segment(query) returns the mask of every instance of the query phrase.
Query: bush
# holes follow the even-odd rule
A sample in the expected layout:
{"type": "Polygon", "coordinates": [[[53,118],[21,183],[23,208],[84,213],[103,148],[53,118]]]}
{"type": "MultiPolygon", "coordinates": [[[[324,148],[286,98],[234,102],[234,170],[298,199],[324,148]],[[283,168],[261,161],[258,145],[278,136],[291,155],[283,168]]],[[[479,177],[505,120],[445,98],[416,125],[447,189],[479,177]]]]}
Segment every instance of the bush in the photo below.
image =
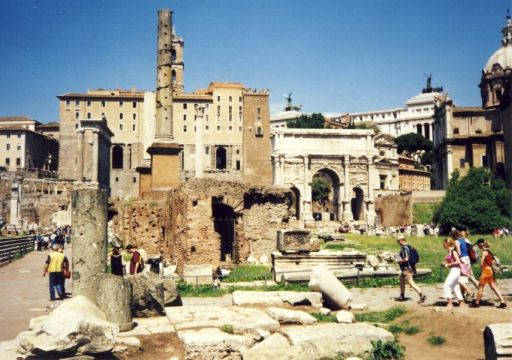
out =
{"type": "Polygon", "coordinates": [[[511,218],[512,210],[512,192],[505,188],[503,180],[497,178],[491,179],[491,175],[490,171],[484,168],[471,168],[466,176],[460,178],[458,171],[454,172],[447,189],[446,196],[439,208],[434,215],[434,221],[439,224],[444,232],[446,232],[453,227],[461,229],[464,228],[473,233],[491,233],[495,228],[508,227],[512,224],[511,218]]]}
{"type": "Polygon", "coordinates": [[[381,340],[376,341],[371,341],[372,347],[371,359],[376,360],[400,360],[404,359],[405,348],[400,345],[397,341],[390,341],[384,342],[381,340]]]}
{"type": "Polygon", "coordinates": [[[234,334],[234,329],[232,325],[221,325],[219,329],[224,332],[230,334],[234,334]]]}
{"type": "Polygon", "coordinates": [[[427,338],[427,342],[434,346],[440,346],[446,343],[446,339],[442,336],[429,336],[431,337],[427,338]]]}

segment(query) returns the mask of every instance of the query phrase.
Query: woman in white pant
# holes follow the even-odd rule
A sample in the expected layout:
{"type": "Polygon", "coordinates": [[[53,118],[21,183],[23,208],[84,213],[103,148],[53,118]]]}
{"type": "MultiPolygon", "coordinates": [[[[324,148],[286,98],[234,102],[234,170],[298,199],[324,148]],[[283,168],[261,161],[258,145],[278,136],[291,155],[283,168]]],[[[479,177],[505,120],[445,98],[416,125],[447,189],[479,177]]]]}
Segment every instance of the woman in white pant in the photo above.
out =
{"type": "Polygon", "coordinates": [[[463,298],[460,287],[459,283],[459,279],[461,275],[461,269],[460,271],[461,262],[460,258],[458,254],[455,250],[455,240],[450,238],[446,238],[443,243],[443,247],[448,250],[444,263],[444,267],[449,269],[449,272],[443,286],[444,297],[446,298],[447,302],[447,308],[450,309],[453,307],[452,302],[452,293],[454,293],[458,301],[459,306],[462,306],[463,302],[463,298]]]}

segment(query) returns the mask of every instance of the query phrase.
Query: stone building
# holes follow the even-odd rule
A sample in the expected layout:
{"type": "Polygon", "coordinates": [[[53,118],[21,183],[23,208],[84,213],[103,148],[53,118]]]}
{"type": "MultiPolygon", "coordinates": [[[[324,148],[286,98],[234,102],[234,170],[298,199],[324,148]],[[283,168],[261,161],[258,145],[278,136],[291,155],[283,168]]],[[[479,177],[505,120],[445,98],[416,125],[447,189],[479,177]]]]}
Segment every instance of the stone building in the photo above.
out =
{"type": "MultiPolygon", "coordinates": [[[[211,82],[207,89],[201,89],[188,93],[184,92],[184,41],[172,27],[171,70],[170,77],[172,89],[172,130],[174,141],[182,147],[179,157],[181,171],[179,179],[184,180],[195,177],[205,177],[265,185],[271,184],[270,145],[270,126],[268,102],[269,91],[250,89],[239,83],[211,82]],[[196,112],[198,107],[204,108],[199,124],[196,112]]],[[[112,196],[122,198],[137,197],[145,185],[141,183],[140,175],[149,172],[151,155],[147,151],[155,141],[156,101],[155,92],[131,90],[95,90],[84,93],[70,93],[58,96],[60,103],[60,131],[61,155],[71,153],[77,146],[77,131],[81,120],[106,119],[107,126],[113,133],[110,151],[110,186],[112,196]]],[[[74,160],[67,156],[59,168],[59,177],[65,179],[76,178],[74,160]]]]}
{"type": "Polygon", "coordinates": [[[493,120],[491,114],[480,107],[456,107],[450,98],[446,97],[438,101],[435,114],[435,145],[437,156],[434,188],[439,189],[446,189],[452,173],[457,170],[463,177],[471,167],[487,167],[499,176],[504,174],[504,140],[503,133],[493,120]]]}
{"type": "Polygon", "coordinates": [[[334,206],[330,210],[330,219],[341,221],[363,221],[369,224],[376,224],[374,201],[378,191],[387,193],[398,192],[399,186],[397,154],[393,146],[385,147],[390,144],[382,136],[376,140],[381,143],[379,151],[376,145],[374,130],[295,129],[278,129],[273,133],[272,146],[273,181],[274,185],[288,186],[295,192],[298,218],[305,221],[313,220],[312,181],[317,176],[325,178],[331,183],[331,201],[334,206]]]}
{"type": "Polygon", "coordinates": [[[401,192],[422,191],[427,191],[431,189],[431,172],[429,171],[418,168],[415,160],[405,156],[399,156],[399,168],[400,190],[401,192]]]}
{"type": "Polygon", "coordinates": [[[41,133],[36,130],[41,124],[34,120],[24,117],[0,117],[0,166],[4,166],[6,171],[14,172],[43,173],[49,175],[57,170],[58,158],[58,142],[53,138],[41,133]]]}

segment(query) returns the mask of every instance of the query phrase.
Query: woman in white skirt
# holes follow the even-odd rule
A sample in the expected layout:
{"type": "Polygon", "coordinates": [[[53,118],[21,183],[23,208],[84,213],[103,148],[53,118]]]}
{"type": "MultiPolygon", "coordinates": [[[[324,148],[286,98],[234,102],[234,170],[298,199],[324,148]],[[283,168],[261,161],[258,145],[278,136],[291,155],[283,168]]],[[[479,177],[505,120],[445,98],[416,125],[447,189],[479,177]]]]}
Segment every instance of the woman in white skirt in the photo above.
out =
{"type": "Polygon", "coordinates": [[[454,293],[460,307],[464,302],[459,283],[459,279],[461,275],[461,266],[464,266],[461,261],[459,255],[455,249],[455,241],[451,238],[446,238],[443,243],[443,247],[447,250],[447,254],[445,260],[443,264],[445,268],[449,269],[449,272],[443,285],[443,289],[444,295],[447,301],[447,309],[453,309],[452,298],[452,293],[454,293]]]}

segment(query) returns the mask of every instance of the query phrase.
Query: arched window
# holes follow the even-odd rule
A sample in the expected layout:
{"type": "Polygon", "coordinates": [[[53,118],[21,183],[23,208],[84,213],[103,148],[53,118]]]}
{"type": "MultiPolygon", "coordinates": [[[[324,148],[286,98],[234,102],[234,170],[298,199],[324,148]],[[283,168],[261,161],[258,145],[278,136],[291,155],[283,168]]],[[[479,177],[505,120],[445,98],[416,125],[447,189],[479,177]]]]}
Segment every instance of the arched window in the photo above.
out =
{"type": "Polygon", "coordinates": [[[112,168],[115,169],[122,169],[123,167],[123,149],[121,145],[114,145],[112,149],[112,168]]]}
{"type": "Polygon", "coordinates": [[[176,71],[174,70],[173,69],[171,73],[172,77],[172,81],[176,81],[176,71]]]}
{"type": "Polygon", "coordinates": [[[219,147],[216,151],[216,168],[220,170],[226,169],[226,163],[227,165],[226,156],[226,149],[222,147],[219,147]]]}
{"type": "Polygon", "coordinates": [[[172,61],[175,61],[176,59],[176,51],[174,47],[173,49],[172,47],[171,52],[172,61]]]}

